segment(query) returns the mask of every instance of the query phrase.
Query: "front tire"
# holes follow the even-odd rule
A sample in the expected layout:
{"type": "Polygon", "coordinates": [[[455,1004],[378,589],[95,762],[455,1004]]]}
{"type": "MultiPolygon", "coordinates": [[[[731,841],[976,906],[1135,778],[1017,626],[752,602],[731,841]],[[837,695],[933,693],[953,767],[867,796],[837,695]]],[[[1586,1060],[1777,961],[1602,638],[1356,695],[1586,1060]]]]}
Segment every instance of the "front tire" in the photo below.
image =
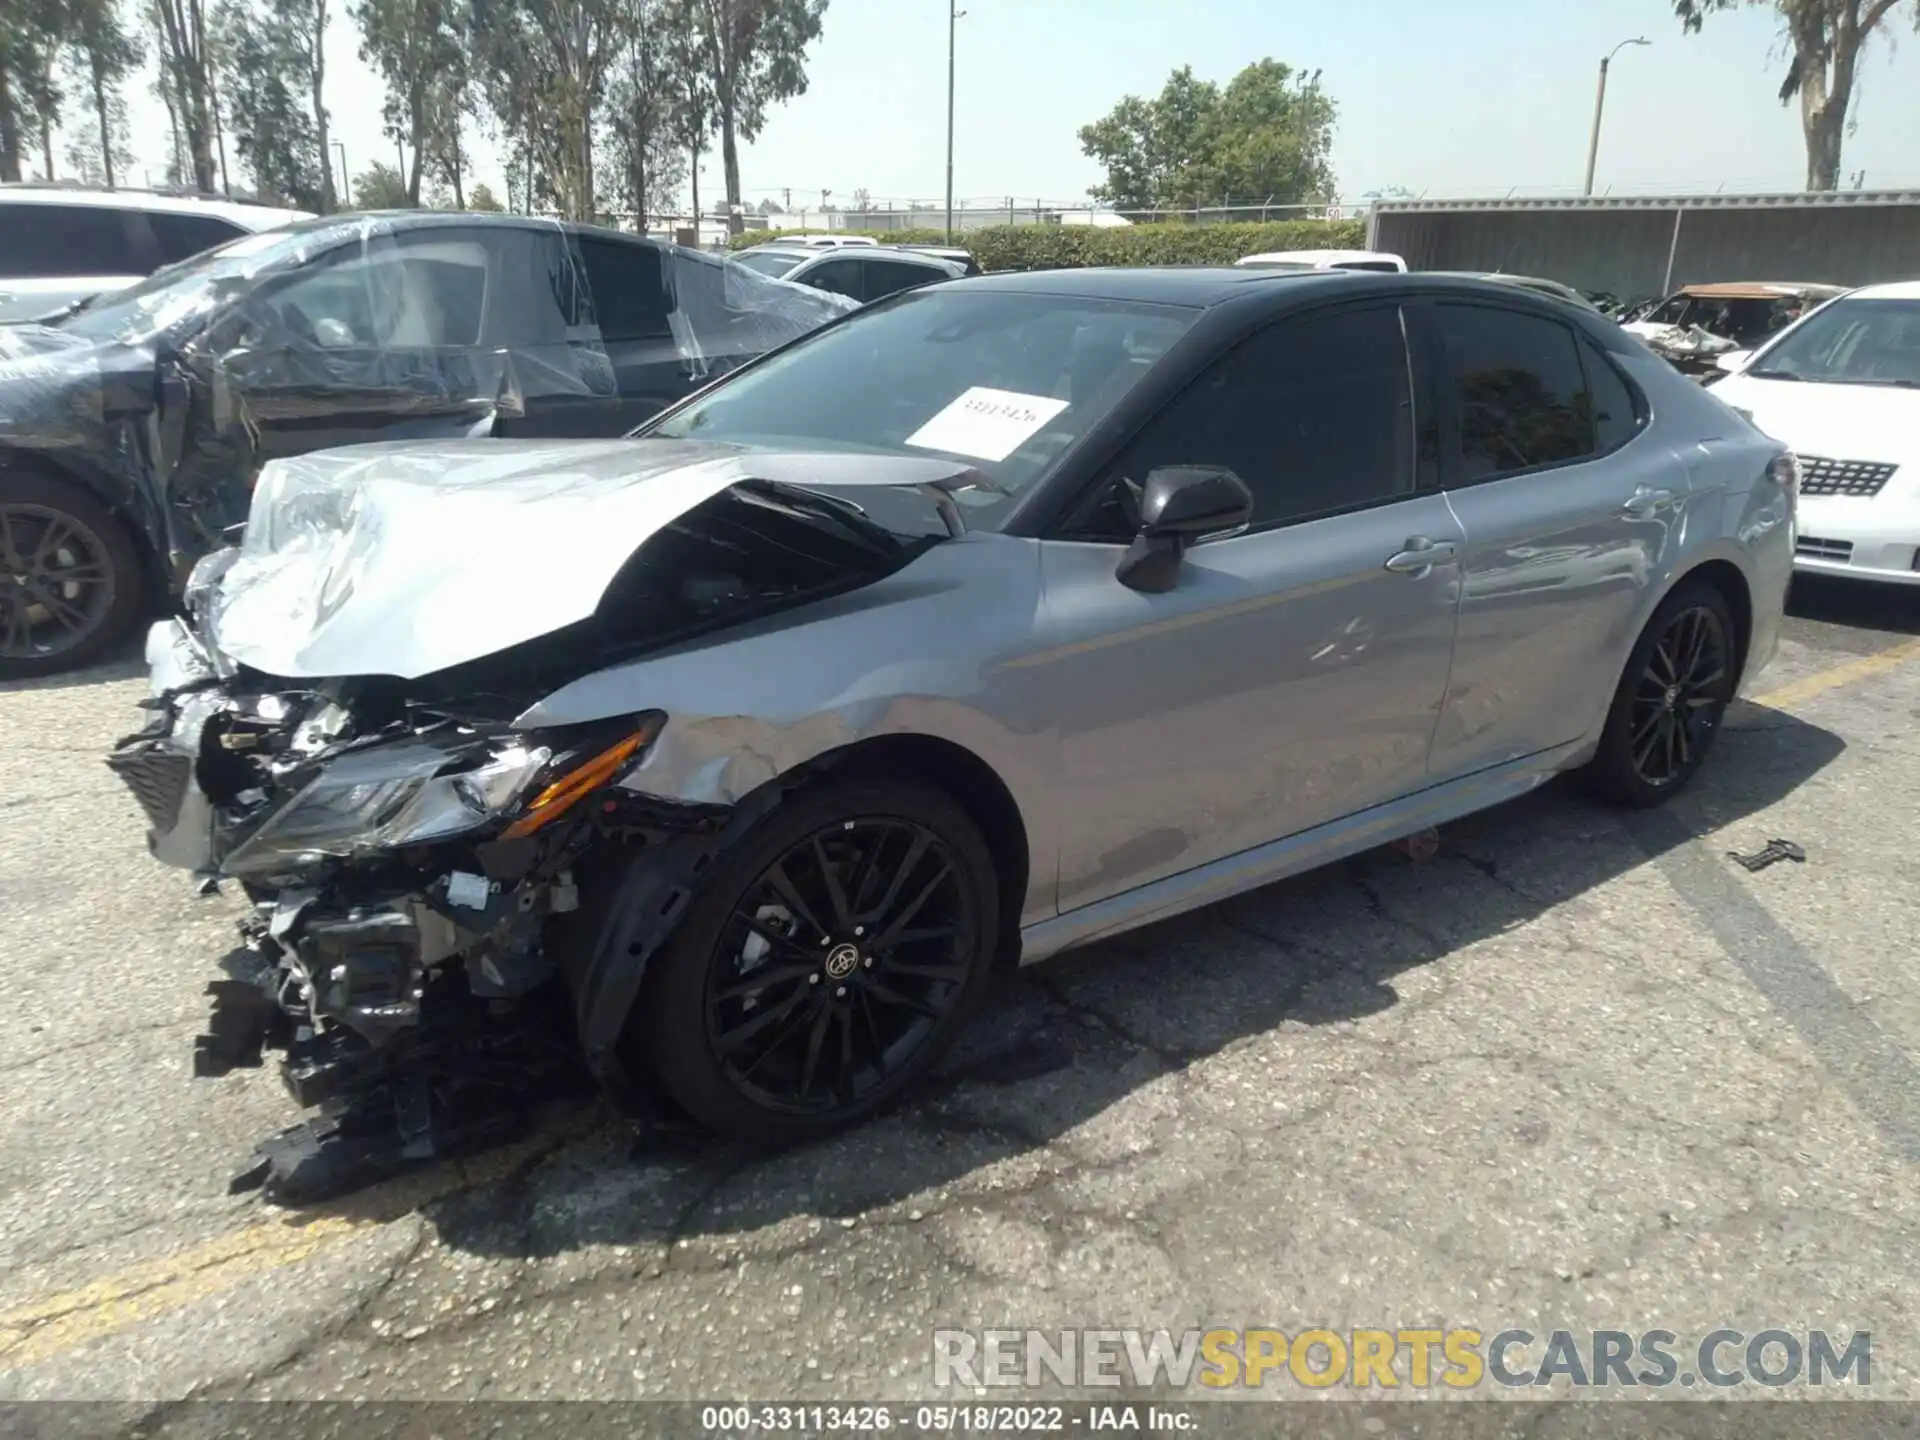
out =
{"type": "Polygon", "coordinates": [[[1665,802],[1689,783],[1709,753],[1734,693],[1738,667],[1737,631],[1728,601],[1718,588],[1703,581],[1684,582],[1657,608],[1631,654],[1610,709],[1598,749],[1585,774],[1591,787],[1602,799],[1631,808],[1648,808],[1665,802]]]}
{"type": "Polygon", "coordinates": [[[139,554],[124,524],[84,490],[64,480],[0,470],[0,679],[11,680],[62,673],[92,663],[125,636],[140,616],[144,600],[139,554]]]}
{"type": "Polygon", "coordinates": [[[654,958],[628,1031],[658,1082],[696,1121],[729,1137],[773,1146],[803,1142],[859,1122],[896,1098],[929,1070],[951,1043],[985,990],[999,933],[1000,893],[988,846],[967,811],[944,791],[914,779],[858,778],[820,783],[795,792],[713,867],[670,940],[654,958]]]}

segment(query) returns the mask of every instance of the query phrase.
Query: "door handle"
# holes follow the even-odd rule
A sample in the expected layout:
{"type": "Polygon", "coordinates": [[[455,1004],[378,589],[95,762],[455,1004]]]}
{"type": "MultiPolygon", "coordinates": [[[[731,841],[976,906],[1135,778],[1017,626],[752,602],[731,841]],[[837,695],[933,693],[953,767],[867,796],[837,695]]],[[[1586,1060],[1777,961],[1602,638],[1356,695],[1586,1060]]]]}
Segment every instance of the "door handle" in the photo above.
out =
{"type": "Polygon", "coordinates": [[[1670,507],[1675,499],[1674,492],[1668,489],[1654,488],[1642,485],[1638,487],[1621,508],[1624,513],[1635,518],[1646,518],[1670,507]]]}
{"type": "Polygon", "coordinates": [[[1448,540],[1436,541],[1424,536],[1412,536],[1405,543],[1405,547],[1384,562],[1386,570],[1416,578],[1424,576],[1437,564],[1449,563],[1457,556],[1458,544],[1448,540]]]}

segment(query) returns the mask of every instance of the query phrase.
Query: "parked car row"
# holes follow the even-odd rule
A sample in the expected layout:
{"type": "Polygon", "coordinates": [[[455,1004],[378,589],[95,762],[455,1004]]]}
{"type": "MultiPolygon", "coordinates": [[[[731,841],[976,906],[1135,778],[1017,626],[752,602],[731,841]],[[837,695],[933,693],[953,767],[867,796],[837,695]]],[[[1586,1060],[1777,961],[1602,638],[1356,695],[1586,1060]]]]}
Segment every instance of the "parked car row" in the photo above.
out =
{"type": "MultiPolygon", "coordinates": [[[[234,1182],[308,1202],[510,1135],[542,1099],[590,1082],[634,1115],[678,1117],[755,1143],[801,1141],[870,1116],[925,1074],[1005,970],[1208,903],[1518,795],[1570,770],[1615,804],[1650,807],[1685,788],[1779,636],[1803,484],[1842,524],[1908,496],[1913,470],[1823,445],[1911,384],[1919,288],[1836,299],[1703,387],[1553,281],[1292,264],[978,274],[921,253],[931,284],[812,286],[786,277],[837,260],[904,266],[903,246],[808,247],[782,273],[579,225],[418,213],[305,222],[242,238],[46,322],[0,329],[0,592],[14,674],[72,665],[138,613],[120,598],[135,575],[175,602],[148,632],[145,723],[108,757],[144,813],[155,858],[247,900],[246,950],[227,959],[196,1073],[260,1065],[270,1050],[309,1121],[261,1144],[234,1182]],[[1855,419],[1791,445],[1798,394],[1853,386],[1855,419]]],[[[1920,540],[1855,529],[1871,570],[1920,540]]]]}

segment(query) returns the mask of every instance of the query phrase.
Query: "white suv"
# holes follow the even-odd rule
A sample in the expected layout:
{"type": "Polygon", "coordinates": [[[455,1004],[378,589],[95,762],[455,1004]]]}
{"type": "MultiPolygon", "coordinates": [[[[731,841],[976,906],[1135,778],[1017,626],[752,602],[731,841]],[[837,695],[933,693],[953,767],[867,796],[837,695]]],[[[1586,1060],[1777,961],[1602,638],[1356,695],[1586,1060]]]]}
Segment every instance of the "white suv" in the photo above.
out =
{"type": "Polygon", "coordinates": [[[0,323],[44,318],[84,299],[134,284],[155,270],[238,237],[306,217],[306,212],[243,203],[131,190],[101,190],[54,185],[0,184],[0,323]]]}

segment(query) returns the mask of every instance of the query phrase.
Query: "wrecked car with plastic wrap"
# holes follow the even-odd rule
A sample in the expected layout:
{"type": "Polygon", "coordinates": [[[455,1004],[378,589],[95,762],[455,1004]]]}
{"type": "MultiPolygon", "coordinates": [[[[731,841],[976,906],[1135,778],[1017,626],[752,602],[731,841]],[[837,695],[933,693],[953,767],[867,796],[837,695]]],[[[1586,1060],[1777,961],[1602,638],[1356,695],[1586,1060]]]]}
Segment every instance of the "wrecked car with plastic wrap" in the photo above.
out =
{"type": "Polygon", "coordinates": [[[771,1144],[806,1140],[870,1115],[928,1073],[1001,969],[1123,932],[1502,801],[1576,767],[1622,804],[1658,804],[1698,772],[1733,693],[1773,650],[1792,564],[1792,457],[1602,318],[1510,285],[1435,277],[1183,269],[990,275],[907,292],[831,322],[610,441],[418,440],[349,447],[266,466],[240,544],[203,558],[185,587],[185,614],[152,629],[147,723],[108,757],[145,810],[153,855],[246,904],[196,1061],[202,1075],[262,1064],[268,1050],[310,1119],[265,1142],[235,1182],[305,1201],[512,1134],[544,1099],[595,1086],[625,1114],[771,1144]]]}
{"type": "Polygon", "coordinates": [[[411,213],[317,219],[253,234],[169,267],[126,289],[76,302],[43,323],[0,326],[0,579],[0,679],[51,673],[88,663],[174,594],[193,561],[231,540],[263,463],[335,445],[396,437],[619,435],[712,378],[852,308],[846,299],[771,281],[703,254],[619,232],[508,216],[411,213]]]}

